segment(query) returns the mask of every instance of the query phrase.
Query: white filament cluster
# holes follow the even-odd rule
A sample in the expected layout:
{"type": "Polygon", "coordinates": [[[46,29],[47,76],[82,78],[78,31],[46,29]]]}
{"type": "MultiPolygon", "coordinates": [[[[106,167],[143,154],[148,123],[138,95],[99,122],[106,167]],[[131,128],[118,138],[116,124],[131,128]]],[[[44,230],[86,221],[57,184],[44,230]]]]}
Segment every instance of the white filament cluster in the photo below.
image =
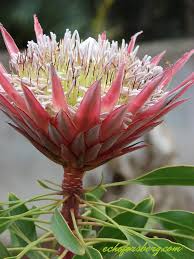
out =
{"type": "MultiPolygon", "coordinates": [[[[51,104],[51,96],[52,92],[50,74],[50,64],[53,64],[62,83],[69,105],[76,108],[80,102],[88,88],[94,81],[101,78],[102,86],[102,96],[107,92],[111,85],[121,64],[125,63],[125,71],[120,99],[118,104],[135,97],[141,90],[145,83],[163,71],[162,67],[150,63],[151,57],[147,55],[141,60],[137,57],[138,45],[129,55],[127,48],[128,46],[123,39],[121,46],[115,41],[104,40],[100,35],[97,40],[90,37],[84,41],[81,41],[78,32],[74,30],[73,34],[68,30],[66,30],[64,38],[58,42],[54,33],[50,33],[50,36],[44,35],[39,37],[37,43],[33,41],[29,41],[26,50],[13,56],[10,63],[13,71],[11,78],[17,89],[21,92],[21,81],[29,86],[43,106],[46,107],[51,104]]],[[[149,102],[152,103],[161,96],[162,92],[157,89],[149,102]]]]}

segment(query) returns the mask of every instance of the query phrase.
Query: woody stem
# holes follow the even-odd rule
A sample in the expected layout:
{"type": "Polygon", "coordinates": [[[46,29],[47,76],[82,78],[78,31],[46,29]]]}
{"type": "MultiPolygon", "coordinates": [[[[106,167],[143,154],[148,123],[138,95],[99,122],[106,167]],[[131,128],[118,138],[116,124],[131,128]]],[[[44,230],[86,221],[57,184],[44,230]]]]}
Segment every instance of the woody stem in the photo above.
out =
{"type": "MultiPolygon", "coordinates": [[[[62,188],[63,196],[66,197],[68,196],[68,198],[64,200],[64,202],[62,208],[61,213],[71,229],[72,230],[74,230],[73,223],[71,215],[71,210],[73,210],[74,211],[75,219],[77,219],[79,215],[79,201],[77,197],[82,195],[82,190],[83,192],[82,186],[83,176],[84,172],[79,169],[69,168],[64,168],[64,176],[62,184],[62,188]]],[[[72,252],[68,252],[63,259],[71,259],[74,255],[72,252]]],[[[59,254],[63,253],[65,249],[61,245],[59,248],[59,254]]]]}

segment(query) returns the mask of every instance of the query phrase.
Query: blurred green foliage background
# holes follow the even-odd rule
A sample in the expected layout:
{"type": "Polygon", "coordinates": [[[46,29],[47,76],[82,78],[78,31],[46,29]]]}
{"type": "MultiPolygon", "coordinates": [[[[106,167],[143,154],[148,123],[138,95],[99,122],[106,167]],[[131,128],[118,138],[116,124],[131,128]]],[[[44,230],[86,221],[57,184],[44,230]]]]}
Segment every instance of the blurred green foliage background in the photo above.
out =
{"type": "MultiPolygon", "coordinates": [[[[46,33],[50,31],[55,32],[58,36],[62,36],[66,28],[73,30],[78,29],[82,38],[87,37],[90,35],[94,36],[103,31],[107,31],[109,38],[113,38],[120,40],[124,38],[129,41],[130,36],[137,31],[144,30],[143,40],[148,40],[190,36],[194,35],[194,31],[193,27],[194,21],[194,0],[57,0],[53,1],[45,0],[1,0],[0,16],[0,20],[12,35],[20,47],[24,47],[27,41],[33,37],[33,30],[32,15],[36,13],[46,33]]],[[[1,47],[4,47],[1,41],[1,47]]]]}

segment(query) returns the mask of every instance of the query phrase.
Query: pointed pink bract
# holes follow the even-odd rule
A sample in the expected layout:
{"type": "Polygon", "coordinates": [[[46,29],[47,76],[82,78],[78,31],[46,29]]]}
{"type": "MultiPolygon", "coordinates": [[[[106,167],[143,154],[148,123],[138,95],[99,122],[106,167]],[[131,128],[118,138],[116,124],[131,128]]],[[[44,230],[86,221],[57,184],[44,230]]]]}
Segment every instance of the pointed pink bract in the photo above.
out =
{"type": "Polygon", "coordinates": [[[48,114],[42,106],[38,101],[30,90],[29,88],[24,85],[22,85],[23,90],[25,97],[26,102],[28,109],[28,110],[30,113],[30,114],[37,123],[43,130],[47,131],[49,119],[49,115],[48,114]]]}
{"type": "Polygon", "coordinates": [[[67,141],[71,142],[75,136],[77,131],[77,129],[70,116],[66,111],[62,110],[60,110],[57,115],[56,118],[56,120],[57,126],[62,135],[67,139],[67,141]]]}
{"type": "Polygon", "coordinates": [[[63,109],[67,111],[68,111],[68,108],[66,100],[64,93],[63,87],[61,81],[58,76],[53,65],[51,64],[50,68],[51,72],[52,90],[52,98],[53,104],[57,110],[63,109]]]}
{"type": "Polygon", "coordinates": [[[102,105],[101,109],[103,112],[107,111],[111,111],[116,104],[119,98],[122,85],[124,74],[124,64],[122,64],[119,68],[116,77],[107,93],[102,99],[102,105]]]}
{"type": "Polygon", "coordinates": [[[150,62],[154,65],[158,65],[158,64],[163,57],[166,52],[167,51],[164,51],[160,53],[152,58],[150,62]]]}
{"type": "Polygon", "coordinates": [[[121,106],[110,113],[102,123],[100,137],[101,135],[101,140],[104,140],[111,136],[115,133],[120,131],[122,128],[124,117],[127,111],[127,105],[123,105],[121,106]]]}
{"type": "Polygon", "coordinates": [[[151,81],[147,83],[141,91],[130,103],[128,107],[128,111],[134,115],[144,104],[156,88],[157,87],[159,82],[161,78],[161,75],[151,81]]]}
{"type": "Polygon", "coordinates": [[[11,36],[3,26],[4,25],[0,25],[0,28],[4,41],[10,56],[14,55],[12,54],[16,54],[20,51],[19,50],[15,42],[11,36]]]}
{"type": "Polygon", "coordinates": [[[57,145],[63,144],[63,143],[67,145],[67,141],[64,138],[54,126],[50,123],[48,125],[48,133],[51,140],[57,145]]]}
{"type": "Polygon", "coordinates": [[[85,146],[84,137],[83,133],[79,133],[74,139],[71,144],[71,149],[74,154],[78,157],[81,155],[83,155],[85,152],[85,146]]]}
{"type": "Polygon", "coordinates": [[[157,116],[154,117],[154,120],[157,120],[162,117],[170,111],[180,105],[189,100],[187,99],[182,99],[184,100],[180,100],[169,105],[162,109],[161,112],[159,112],[157,116]]]}
{"type": "Polygon", "coordinates": [[[17,105],[23,109],[27,108],[26,107],[24,99],[22,98],[15,88],[9,81],[6,77],[2,72],[0,69],[0,83],[3,88],[11,100],[15,102],[17,105]]]}
{"type": "Polygon", "coordinates": [[[85,132],[85,142],[88,147],[89,147],[99,142],[100,140],[100,130],[101,124],[98,124],[96,125],[88,130],[89,131],[85,132]]]}
{"type": "Polygon", "coordinates": [[[85,95],[82,100],[78,109],[75,116],[74,122],[79,131],[83,131],[88,129],[99,123],[100,118],[101,100],[101,85],[100,81],[96,81],[93,85],[89,87],[85,95]]]}
{"type": "Polygon", "coordinates": [[[15,116],[17,116],[19,119],[20,117],[17,112],[15,108],[14,106],[13,108],[13,106],[6,97],[1,94],[0,95],[0,109],[2,110],[6,109],[7,110],[15,116]]]}
{"type": "Polygon", "coordinates": [[[85,162],[88,162],[96,159],[100,150],[101,146],[102,145],[98,143],[98,144],[95,145],[88,149],[85,156],[85,162]]]}
{"type": "Polygon", "coordinates": [[[161,89],[167,85],[172,79],[175,74],[181,69],[194,53],[194,49],[190,51],[185,53],[181,58],[177,60],[175,64],[174,64],[169,68],[167,68],[164,72],[164,76],[163,81],[162,79],[159,87],[160,89],[161,87],[161,89]]]}
{"type": "Polygon", "coordinates": [[[34,15],[34,30],[36,35],[37,41],[39,37],[43,35],[43,30],[40,24],[36,15],[34,15]]]}
{"type": "Polygon", "coordinates": [[[65,160],[68,164],[68,166],[74,166],[72,167],[76,166],[76,158],[74,154],[73,154],[69,148],[68,148],[63,144],[61,144],[61,155],[63,160],[65,160]]]}
{"type": "Polygon", "coordinates": [[[190,82],[194,81],[194,72],[192,73],[183,81],[176,87],[169,91],[169,94],[173,93],[174,92],[175,92],[181,88],[185,85],[186,85],[190,82]]]}
{"type": "Polygon", "coordinates": [[[144,32],[142,31],[141,31],[137,33],[132,36],[130,41],[128,45],[128,50],[127,48],[129,55],[132,51],[133,52],[134,47],[136,42],[137,37],[144,32]]]}

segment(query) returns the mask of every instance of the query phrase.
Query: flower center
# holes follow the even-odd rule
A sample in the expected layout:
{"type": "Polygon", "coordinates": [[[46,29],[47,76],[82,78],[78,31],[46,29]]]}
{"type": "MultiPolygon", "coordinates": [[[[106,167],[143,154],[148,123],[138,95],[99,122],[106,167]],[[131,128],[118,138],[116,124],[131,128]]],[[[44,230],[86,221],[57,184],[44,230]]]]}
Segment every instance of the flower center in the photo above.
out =
{"type": "MultiPolygon", "coordinates": [[[[39,38],[37,43],[30,41],[25,51],[13,56],[11,60],[12,76],[12,80],[18,90],[22,95],[21,82],[27,84],[44,107],[50,106],[52,90],[50,76],[50,64],[53,64],[61,80],[64,91],[67,97],[68,104],[75,108],[78,106],[89,86],[96,80],[101,79],[102,87],[102,96],[106,93],[110,87],[121,64],[125,62],[125,70],[121,95],[118,104],[123,104],[138,94],[146,82],[162,72],[162,67],[154,65],[150,61],[151,57],[146,55],[141,61],[136,55],[138,46],[129,54],[127,50],[127,45],[124,40],[119,48],[117,41],[113,41],[103,40],[99,35],[97,42],[94,38],[89,38],[81,42],[77,30],[73,34],[67,29],[63,39],[57,42],[56,35],[52,33],[48,36],[44,35],[39,38]]],[[[157,91],[156,96],[159,94],[157,91]]]]}

